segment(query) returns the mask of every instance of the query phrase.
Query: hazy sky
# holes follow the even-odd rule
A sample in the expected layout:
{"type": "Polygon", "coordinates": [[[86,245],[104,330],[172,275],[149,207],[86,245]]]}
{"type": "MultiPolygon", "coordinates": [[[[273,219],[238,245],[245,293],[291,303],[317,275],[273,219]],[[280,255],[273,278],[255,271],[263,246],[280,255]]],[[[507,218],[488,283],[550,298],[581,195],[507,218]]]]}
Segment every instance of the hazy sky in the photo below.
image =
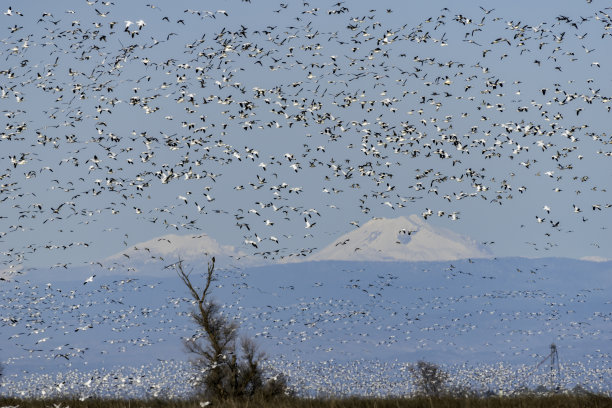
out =
{"type": "Polygon", "coordinates": [[[604,2],[488,2],[485,8],[453,2],[286,2],[250,1],[205,2],[181,2],[179,8],[147,2],[28,2],[27,7],[17,3],[3,13],[1,107],[5,124],[0,141],[0,228],[3,268],[86,263],[116,253],[128,246],[169,233],[208,235],[221,243],[276,257],[307,254],[373,218],[425,213],[429,222],[472,237],[500,256],[607,257],[612,247],[608,239],[611,168],[609,127],[611,90],[609,44],[611,22],[604,2]]]}

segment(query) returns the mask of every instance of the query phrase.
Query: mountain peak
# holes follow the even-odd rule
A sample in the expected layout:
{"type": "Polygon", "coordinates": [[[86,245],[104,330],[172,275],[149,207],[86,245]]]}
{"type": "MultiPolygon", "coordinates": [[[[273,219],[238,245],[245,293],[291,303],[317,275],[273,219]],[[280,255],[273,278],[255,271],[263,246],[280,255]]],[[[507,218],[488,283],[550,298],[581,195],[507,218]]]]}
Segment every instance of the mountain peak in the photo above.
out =
{"type": "Polygon", "coordinates": [[[491,258],[490,252],[468,237],[443,228],[433,227],[415,214],[408,217],[401,216],[397,218],[373,218],[359,228],[340,237],[328,246],[312,256],[309,260],[344,260],[367,261],[445,261],[469,258],[491,258]]]}
{"type": "Polygon", "coordinates": [[[232,246],[226,245],[222,245],[212,238],[205,234],[191,235],[183,235],[169,234],[163,236],[154,238],[148,241],[138,243],[106,259],[108,261],[126,260],[125,256],[131,261],[138,261],[146,263],[161,259],[174,262],[180,258],[187,261],[206,259],[214,256],[223,263],[230,260],[233,262],[247,258],[247,254],[232,246]]]}

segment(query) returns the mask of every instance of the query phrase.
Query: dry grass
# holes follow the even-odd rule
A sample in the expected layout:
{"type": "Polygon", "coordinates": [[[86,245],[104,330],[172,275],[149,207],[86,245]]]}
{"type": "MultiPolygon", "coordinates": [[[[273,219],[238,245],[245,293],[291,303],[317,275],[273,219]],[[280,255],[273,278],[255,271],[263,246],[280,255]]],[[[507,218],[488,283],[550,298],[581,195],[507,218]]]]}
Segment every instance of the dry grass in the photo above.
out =
{"type": "MultiPolygon", "coordinates": [[[[360,398],[356,397],[342,398],[311,399],[299,398],[285,398],[268,401],[256,400],[229,400],[212,403],[208,407],[231,408],[261,407],[272,408],[395,408],[401,407],[414,408],[588,408],[603,408],[612,407],[612,396],[592,395],[563,395],[537,396],[533,395],[512,397],[460,398],[451,397],[431,398],[422,397],[412,398],[360,398]]],[[[96,408],[202,408],[201,400],[164,400],[160,399],[140,400],[108,399],[90,399],[82,402],[77,399],[24,399],[0,398],[0,407],[9,406],[23,408],[96,408]]]]}

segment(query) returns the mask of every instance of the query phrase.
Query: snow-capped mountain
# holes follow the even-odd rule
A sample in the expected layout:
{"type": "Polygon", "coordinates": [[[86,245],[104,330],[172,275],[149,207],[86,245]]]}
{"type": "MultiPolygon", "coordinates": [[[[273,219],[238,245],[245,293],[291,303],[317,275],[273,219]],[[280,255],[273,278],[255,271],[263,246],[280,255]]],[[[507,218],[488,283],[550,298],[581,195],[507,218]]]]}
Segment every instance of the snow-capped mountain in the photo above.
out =
{"type": "MultiPolygon", "coordinates": [[[[408,217],[388,218],[374,218],[359,228],[339,237],[332,243],[307,259],[302,260],[314,261],[333,260],[368,261],[446,261],[471,258],[490,258],[492,253],[468,237],[444,228],[434,227],[415,214],[408,217]]],[[[174,262],[180,258],[186,261],[205,261],[214,256],[218,265],[229,264],[243,266],[253,266],[269,263],[234,246],[221,244],[207,234],[189,235],[169,234],[136,244],[102,261],[102,263],[117,262],[138,269],[137,264],[148,264],[159,261],[174,262]]]]}
{"type": "Polygon", "coordinates": [[[328,246],[308,259],[313,261],[332,260],[375,261],[445,261],[472,258],[491,258],[490,252],[468,237],[456,233],[446,229],[432,226],[416,215],[407,217],[389,218],[374,218],[359,228],[340,237],[328,246]]]}
{"type": "Polygon", "coordinates": [[[176,262],[179,258],[186,261],[206,261],[214,256],[218,264],[249,265],[263,264],[260,259],[253,257],[233,246],[221,244],[206,234],[184,235],[169,234],[154,238],[145,242],[138,243],[124,250],[105,259],[101,263],[117,262],[130,265],[137,268],[137,264],[148,264],[159,261],[171,263],[176,262]]]}

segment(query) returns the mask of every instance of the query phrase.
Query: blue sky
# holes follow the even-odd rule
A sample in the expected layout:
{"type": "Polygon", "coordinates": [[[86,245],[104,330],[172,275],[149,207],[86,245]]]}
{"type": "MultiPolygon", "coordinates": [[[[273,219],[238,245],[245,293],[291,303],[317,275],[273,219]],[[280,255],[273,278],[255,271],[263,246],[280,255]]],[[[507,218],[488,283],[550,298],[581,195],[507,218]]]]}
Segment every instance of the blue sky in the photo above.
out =
{"type": "Polygon", "coordinates": [[[6,124],[0,140],[2,218],[0,224],[3,268],[79,264],[107,257],[131,245],[170,233],[207,234],[222,243],[253,252],[276,251],[275,257],[310,252],[371,219],[432,212],[427,221],[482,241],[497,256],[609,257],[610,150],[610,94],[609,20],[604,2],[494,2],[487,5],[434,2],[418,5],[393,2],[287,2],[287,6],[254,0],[225,2],[185,3],[178,8],[146,2],[31,2],[26,9],[17,4],[3,14],[2,53],[5,57],[0,104],[6,124]],[[244,241],[257,242],[257,250],[244,241]]]}

